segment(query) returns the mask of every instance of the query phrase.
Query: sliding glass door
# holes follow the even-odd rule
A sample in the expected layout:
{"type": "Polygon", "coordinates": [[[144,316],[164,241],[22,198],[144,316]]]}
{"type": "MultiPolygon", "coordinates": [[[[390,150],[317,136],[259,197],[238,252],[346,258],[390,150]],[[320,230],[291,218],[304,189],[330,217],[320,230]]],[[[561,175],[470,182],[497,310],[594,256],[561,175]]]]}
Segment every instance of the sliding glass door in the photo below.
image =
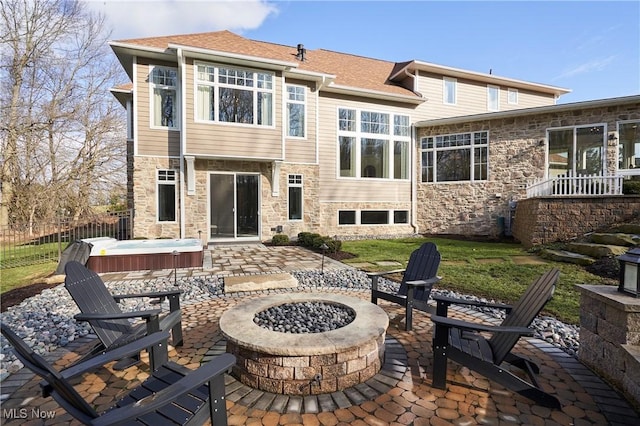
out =
{"type": "Polygon", "coordinates": [[[223,173],[211,173],[209,183],[210,227],[209,240],[229,240],[242,239],[259,240],[259,175],[255,174],[223,173]]]}

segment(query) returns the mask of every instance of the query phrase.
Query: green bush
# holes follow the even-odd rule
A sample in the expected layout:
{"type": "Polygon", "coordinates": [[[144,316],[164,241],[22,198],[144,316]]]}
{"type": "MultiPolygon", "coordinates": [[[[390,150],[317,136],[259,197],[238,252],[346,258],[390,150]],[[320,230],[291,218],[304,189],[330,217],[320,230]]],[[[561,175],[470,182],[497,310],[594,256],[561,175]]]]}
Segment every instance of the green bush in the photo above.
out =
{"type": "Polygon", "coordinates": [[[288,245],[290,241],[289,237],[285,234],[277,234],[272,237],[272,244],[278,246],[284,245],[288,245]]]}
{"type": "Polygon", "coordinates": [[[316,233],[302,232],[298,234],[298,240],[299,244],[305,247],[311,248],[315,250],[321,250],[322,245],[326,244],[327,250],[334,253],[340,251],[342,246],[342,242],[331,237],[327,236],[322,236],[316,233]]]}
{"type": "Polygon", "coordinates": [[[298,243],[305,247],[313,247],[314,245],[314,240],[320,236],[318,233],[302,232],[298,234],[298,243]]]}
{"type": "Polygon", "coordinates": [[[628,181],[623,181],[623,194],[628,195],[636,195],[640,194],[640,181],[636,180],[626,180],[628,181]]]}

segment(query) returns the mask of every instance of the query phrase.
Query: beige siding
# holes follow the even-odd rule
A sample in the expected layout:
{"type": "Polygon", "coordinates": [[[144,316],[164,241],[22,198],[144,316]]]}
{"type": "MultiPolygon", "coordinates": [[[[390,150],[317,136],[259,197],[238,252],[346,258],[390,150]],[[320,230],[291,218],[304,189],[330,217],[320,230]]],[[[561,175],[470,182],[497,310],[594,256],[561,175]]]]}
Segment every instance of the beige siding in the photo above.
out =
{"type": "Polygon", "coordinates": [[[137,155],[166,156],[179,156],[180,132],[175,130],[157,129],[151,127],[151,114],[150,96],[149,75],[152,65],[159,65],[171,67],[176,67],[176,64],[164,63],[152,63],[139,58],[136,68],[136,90],[134,103],[137,109],[137,119],[136,123],[137,133],[137,155]]]}
{"type": "Polygon", "coordinates": [[[352,201],[356,202],[385,201],[409,201],[411,184],[407,181],[398,181],[379,179],[359,179],[337,178],[337,112],[339,107],[362,108],[374,111],[409,114],[411,121],[414,121],[412,111],[392,104],[382,104],[374,105],[368,102],[359,101],[353,98],[321,95],[319,109],[320,114],[319,126],[322,130],[319,146],[320,168],[320,201],[352,201]]]}
{"type": "MultiPolygon", "coordinates": [[[[418,79],[418,91],[429,100],[419,108],[419,119],[433,119],[447,117],[477,114],[490,112],[487,106],[487,83],[457,78],[457,105],[451,105],[443,104],[443,75],[421,72],[418,79]]],[[[544,93],[518,89],[518,105],[509,105],[507,99],[509,86],[500,86],[496,84],[491,85],[500,87],[500,111],[551,105],[555,104],[554,95],[544,93]]]]}
{"type": "MultiPolygon", "coordinates": [[[[306,137],[302,139],[300,138],[285,138],[285,162],[292,163],[299,163],[316,164],[317,130],[316,121],[317,113],[317,91],[314,83],[295,80],[287,80],[286,83],[307,87],[306,94],[306,137]]],[[[283,104],[284,132],[286,135],[288,123],[286,123],[287,118],[286,113],[286,92],[282,92],[285,100],[283,104]]]]}
{"type": "Polygon", "coordinates": [[[192,59],[188,59],[186,66],[186,122],[187,128],[186,153],[192,155],[201,155],[215,157],[267,159],[283,159],[282,122],[282,99],[281,92],[282,88],[280,74],[275,74],[274,79],[275,94],[274,127],[262,128],[257,126],[226,123],[213,123],[195,122],[195,92],[194,67],[192,59]]]}

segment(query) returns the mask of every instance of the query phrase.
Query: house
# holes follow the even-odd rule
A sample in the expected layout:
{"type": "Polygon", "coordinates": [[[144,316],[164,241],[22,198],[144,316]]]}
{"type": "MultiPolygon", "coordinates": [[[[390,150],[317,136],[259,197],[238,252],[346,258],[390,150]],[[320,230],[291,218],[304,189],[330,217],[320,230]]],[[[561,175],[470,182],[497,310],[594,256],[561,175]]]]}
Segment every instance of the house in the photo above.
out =
{"type": "Polygon", "coordinates": [[[227,31],[112,41],[110,45],[132,82],[111,90],[128,112],[128,205],[134,210],[133,231],[135,237],[199,237],[206,243],[268,240],[278,232],[294,237],[303,230],[343,238],[412,235],[418,233],[455,233],[495,235],[504,231],[514,201],[526,197],[526,189],[532,178],[548,178],[574,167],[575,137],[582,147],[583,124],[596,126],[603,143],[579,152],[587,156],[586,170],[608,174],[620,168],[634,167],[640,156],[637,132],[621,145],[640,120],[638,99],[622,101],[627,119],[564,121],[561,111],[571,117],[573,110],[556,102],[568,89],[443,66],[417,60],[397,63],[321,49],[307,50],[303,44],[287,46],[248,39],[227,31]],[[617,146],[625,146],[622,167],[615,162],[617,146]],[[599,152],[601,167],[592,166],[599,152]],[[606,137],[617,134],[615,143],[606,137]]]}

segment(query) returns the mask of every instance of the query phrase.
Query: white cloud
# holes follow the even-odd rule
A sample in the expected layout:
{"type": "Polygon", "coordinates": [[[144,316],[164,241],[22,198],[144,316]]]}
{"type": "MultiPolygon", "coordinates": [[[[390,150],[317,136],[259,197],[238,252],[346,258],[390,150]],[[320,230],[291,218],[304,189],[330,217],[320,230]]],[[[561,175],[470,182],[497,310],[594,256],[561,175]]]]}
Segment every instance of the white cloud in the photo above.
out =
{"type": "Polygon", "coordinates": [[[164,0],[160,1],[144,0],[84,0],[91,10],[102,12],[106,17],[107,23],[113,30],[111,39],[122,39],[216,31],[225,29],[240,33],[244,30],[254,29],[260,26],[268,16],[278,14],[278,9],[274,4],[264,0],[218,0],[214,1],[198,0],[164,0]]]}
{"type": "Polygon", "coordinates": [[[595,71],[601,71],[607,67],[617,56],[613,55],[606,58],[594,60],[581,64],[570,69],[566,70],[552,80],[559,80],[575,76],[581,74],[587,73],[595,71]]]}

